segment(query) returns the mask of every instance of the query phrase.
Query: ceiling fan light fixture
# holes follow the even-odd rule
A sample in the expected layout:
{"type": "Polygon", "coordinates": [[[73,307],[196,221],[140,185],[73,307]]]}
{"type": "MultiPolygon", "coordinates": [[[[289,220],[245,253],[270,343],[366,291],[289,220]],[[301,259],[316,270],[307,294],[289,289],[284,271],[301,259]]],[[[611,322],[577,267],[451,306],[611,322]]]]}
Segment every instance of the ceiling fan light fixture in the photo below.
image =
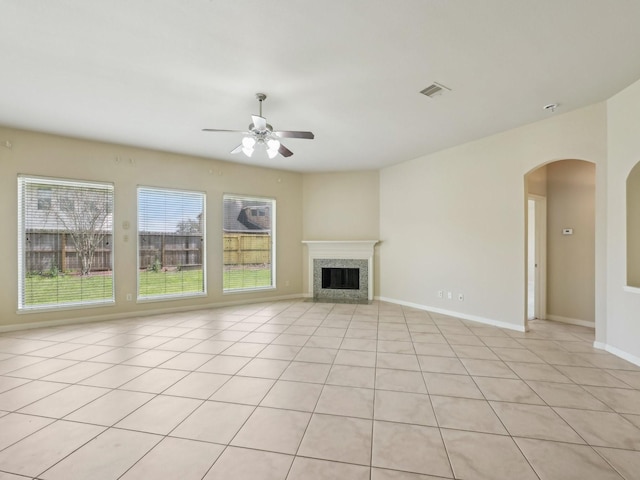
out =
{"type": "Polygon", "coordinates": [[[256,140],[252,137],[244,137],[242,140],[242,144],[244,148],[253,150],[254,147],[256,143],[256,140]]]}

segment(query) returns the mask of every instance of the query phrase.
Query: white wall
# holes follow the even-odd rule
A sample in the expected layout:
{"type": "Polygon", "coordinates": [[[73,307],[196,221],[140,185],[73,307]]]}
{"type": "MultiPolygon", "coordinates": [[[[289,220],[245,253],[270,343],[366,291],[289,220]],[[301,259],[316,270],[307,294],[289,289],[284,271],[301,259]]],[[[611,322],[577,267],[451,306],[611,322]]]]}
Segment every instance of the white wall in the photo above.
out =
{"type": "Polygon", "coordinates": [[[640,136],[638,128],[640,124],[640,80],[610,99],[607,103],[608,137],[607,227],[607,327],[606,336],[597,339],[612,351],[640,364],[640,289],[626,289],[626,180],[630,171],[640,160],[640,136]]]}
{"type": "MultiPolygon", "coordinates": [[[[541,165],[559,159],[585,159],[596,163],[598,176],[604,175],[606,154],[606,105],[602,103],[562,115],[556,114],[549,119],[383,169],[380,176],[380,294],[383,299],[427,308],[453,312],[464,317],[519,329],[525,325],[525,173],[541,165]],[[453,292],[454,300],[439,299],[437,293],[440,289],[453,292]],[[464,302],[456,299],[458,293],[464,293],[464,302]]],[[[596,213],[597,258],[604,258],[604,207],[596,213]]],[[[604,300],[603,294],[597,290],[600,306],[604,300]]],[[[596,316],[602,315],[604,309],[596,307],[596,316]]]]}
{"type": "Polygon", "coordinates": [[[300,295],[302,291],[302,175],[295,173],[252,167],[206,159],[111,144],[87,141],[0,127],[0,142],[9,141],[14,146],[10,149],[0,146],[0,212],[3,227],[0,231],[0,251],[4,256],[0,273],[0,326],[85,319],[91,317],[118,316],[170,309],[180,309],[300,295]],[[17,174],[112,182],[115,184],[114,228],[114,275],[116,302],[115,306],[22,314],[17,314],[17,262],[15,253],[17,245],[17,174]],[[137,185],[188,189],[206,192],[207,276],[208,296],[181,300],[144,303],[126,302],[126,294],[136,292],[136,189],[137,185]],[[258,293],[222,295],[222,193],[246,194],[276,198],[277,204],[277,289],[258,293]],[[127,232],[121,228],[125,220],[132,226],[127,232]],[[124,234],[129,234],[129,242],[124,241],[124,234]]]}

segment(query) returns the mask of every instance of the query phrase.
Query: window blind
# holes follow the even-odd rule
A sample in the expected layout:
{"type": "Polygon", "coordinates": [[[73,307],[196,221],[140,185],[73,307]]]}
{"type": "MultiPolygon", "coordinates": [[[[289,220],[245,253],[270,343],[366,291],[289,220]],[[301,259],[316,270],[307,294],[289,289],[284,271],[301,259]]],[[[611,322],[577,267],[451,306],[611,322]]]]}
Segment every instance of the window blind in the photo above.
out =
{"type": "Polygon", "coordinates": [[[225,194],[223,198],[223,255],[224,259],[223,274],[223,291],[227,292],[271,288],[275,287],[275,213],[276,203],[274,199],[259,198],[237,195],[225,194]]]}
{"type": "Polygon", "coordinates": [[[205,194],[200,192],[144,187],[138,187],[138,299],[153,299],[199,295],[206,293],[205,282],[205,194]]]}
{"type": "Polygon", "coordinates": [[[19,310],[76,306],[110,303],[114,302],[113,275],[113,211],[114,189],[113,184],[60,179],[18,176],[18,289],[19,293],[18,306],[19,310]]]}

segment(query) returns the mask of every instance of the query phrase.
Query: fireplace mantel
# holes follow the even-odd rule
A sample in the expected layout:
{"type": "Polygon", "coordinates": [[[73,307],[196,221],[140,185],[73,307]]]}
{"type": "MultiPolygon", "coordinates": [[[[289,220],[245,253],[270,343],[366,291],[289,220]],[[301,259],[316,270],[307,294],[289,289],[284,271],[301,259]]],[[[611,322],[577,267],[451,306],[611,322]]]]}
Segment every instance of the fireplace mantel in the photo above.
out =
{"type": "Polygon", "coordinates": [[[307,296],[314,297],[313,287],[314,283],[314,259],[363,259],[368,261],[368,299],[373,301],[374,291],[374,267],[373,263],[374,253],[374,247],[380,240],[361,240],[339,241],[307,240],[309,241],[301,241],[308,246],[308,291],[307,296]]]}

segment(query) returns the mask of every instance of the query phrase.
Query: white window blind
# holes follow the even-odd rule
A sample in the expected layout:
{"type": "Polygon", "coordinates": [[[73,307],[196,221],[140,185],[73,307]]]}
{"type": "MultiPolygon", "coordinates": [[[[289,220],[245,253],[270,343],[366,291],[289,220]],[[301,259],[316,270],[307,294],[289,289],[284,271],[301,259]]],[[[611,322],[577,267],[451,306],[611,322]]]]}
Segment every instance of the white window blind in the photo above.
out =
{"type": "Polygon", "coordinates": [[[112,264],[113,266],[113,206],[114,188],[112,184],[58,179],[18,176],[18,258],[19,310],[76,306],[113,303],[114,297],[112,264]]]}
{"type": "Polygon", "coordinates": [[[224,248],[223,291],[227,292],[271,288],[275,287],[275,200],[236,195],[223,195],[223,236],[224,248]]]}
{"type": "Polygon", "coordinates": [[[154,299],[200,295],[205,293],[205,194],[197,192],[145,187],[138,187],[138,299],[154,299]]]}

